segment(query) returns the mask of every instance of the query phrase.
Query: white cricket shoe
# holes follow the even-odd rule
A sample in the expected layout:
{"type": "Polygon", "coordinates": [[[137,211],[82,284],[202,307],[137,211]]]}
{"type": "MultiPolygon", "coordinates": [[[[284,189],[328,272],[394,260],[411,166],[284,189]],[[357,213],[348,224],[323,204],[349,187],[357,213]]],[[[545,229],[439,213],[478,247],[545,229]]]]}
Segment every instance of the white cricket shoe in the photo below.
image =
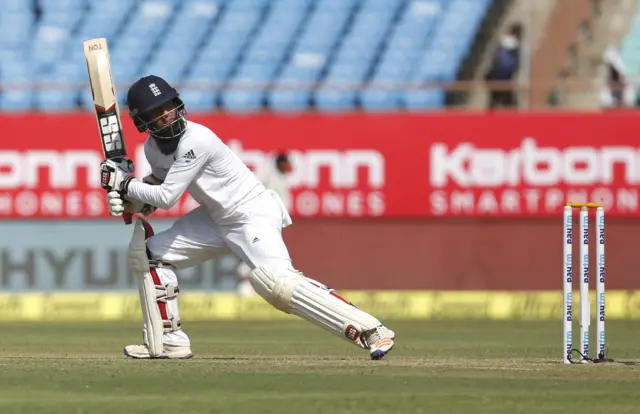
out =
{"type": "Polygon", "coordinates": [[[163,346],[163,354],[152,358],[146,345],[129,345],[124,348],[123,353],[128,357],[135,359],[187,359],[192,357],[193,355],[189,346],[181,346],[165,344],[163,346]]]}
{"type": "Polygon", "coordinates": [[[370,354],[372,360],[378,360],[383,358],[387,353],[391,351],[394,346],[395,333],[382,325],[366,332],[364,339],[368,347],[370,354]]]}

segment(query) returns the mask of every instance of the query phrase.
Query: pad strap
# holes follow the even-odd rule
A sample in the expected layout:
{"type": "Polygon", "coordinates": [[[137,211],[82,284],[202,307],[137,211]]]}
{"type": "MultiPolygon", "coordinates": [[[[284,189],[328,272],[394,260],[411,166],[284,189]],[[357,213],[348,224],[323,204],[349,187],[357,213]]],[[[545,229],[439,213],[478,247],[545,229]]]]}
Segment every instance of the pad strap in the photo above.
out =
{"type": "MultiPolygon", "coordinates": [[[[159,260],[151,260],[150,258],[149,263],[150,268],[165,268],[174,269],[175,271],[175,266],[171,263],[159,260]]],[[[149,257],[150,253],[148,250],[148,255],[149,257]]]]}
{"type": "MultiPolygon", "coordinates": [[[[156,300],[159,306],[162,303],[166,306],[168,300],[175,300],[179,293],[179,288],[177,284],[169,284],[164,286],[160,285],[161,286],[156,285],[156,300]]],[[[174,317],[170,318],[166,317],[167,318],[163,318],[163,329],[165,333],[173,332],[181,330],[181,323],[179,318],[174,317]]]]}

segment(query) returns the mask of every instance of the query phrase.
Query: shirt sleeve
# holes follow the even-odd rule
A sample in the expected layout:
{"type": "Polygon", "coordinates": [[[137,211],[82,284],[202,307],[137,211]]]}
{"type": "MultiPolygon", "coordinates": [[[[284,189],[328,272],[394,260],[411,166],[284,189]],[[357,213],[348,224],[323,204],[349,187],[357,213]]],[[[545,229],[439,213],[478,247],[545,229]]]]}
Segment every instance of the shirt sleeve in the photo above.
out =
{"type": "Polygon", "coordinates": [[[211,155],[211,151],[186,145],[181,145],[176,152],[176,159],[172,165],[163,183],[159,185],[150,185],[137,180],[130,182],[126,195],[143,202],[162,209],[169,209],[174,206],[189,186],[202,170],[211,155]]]}

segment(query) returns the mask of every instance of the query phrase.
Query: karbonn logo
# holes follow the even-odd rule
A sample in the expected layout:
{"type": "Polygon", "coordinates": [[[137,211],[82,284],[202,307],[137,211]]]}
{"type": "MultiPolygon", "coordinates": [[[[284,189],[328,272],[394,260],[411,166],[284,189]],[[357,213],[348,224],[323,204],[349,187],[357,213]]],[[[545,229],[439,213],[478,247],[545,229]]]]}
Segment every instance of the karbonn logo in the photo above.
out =
{"type": "Polygon", "coordinates": [[[430,182],[433,187],[444,187],[452,183],[465,187],[516,186],[523,184],[542,186],[549,186],[565,183],[569,185],[581,185],[612,184],[614,177],[614,170],[623,166],[625,180],[629,184],[640,184],[640,153],[635,147],[607,146],[599,148],[585,147],[570,147],[562,149],[538,146],[534,138],[525,138],[519,147],[507,150],[478,148],[470,143],[463,143],[450,150],[444,143],[436,143],[430,149],[430,182]]]}
{"type": "MultiPolygon", "coordinates": [[[[317,188],[323,180],[327,180],[330,187],[336,189],[348,189],[355,188],[360,184],[372,189],[382,188],[385,183],[385,162],[382,154],[374,150],[293,150],[289,152],[293,170],[289,177],[289,183],[293,188],[298,187],[317,188]]],[[[255,171],[256,175],[261,178],[274,161],[267,152],[257,150],[244,150],[240,141],[230,139],[229,146],[233,152],[255,171]]]]}
{"type": "Polygon", "coordinates": [[[79,183],[81,174],[90,189],[100,187],[100,164],[102,159],[99,153],[95,151],[85,150],[58,151],[52,150],[37,150],[22,152],[5,150],[0,152],[0,189],[15,189],[22,188],[33,189],[46,187],[52,189],[75,188],[79,183]]]}

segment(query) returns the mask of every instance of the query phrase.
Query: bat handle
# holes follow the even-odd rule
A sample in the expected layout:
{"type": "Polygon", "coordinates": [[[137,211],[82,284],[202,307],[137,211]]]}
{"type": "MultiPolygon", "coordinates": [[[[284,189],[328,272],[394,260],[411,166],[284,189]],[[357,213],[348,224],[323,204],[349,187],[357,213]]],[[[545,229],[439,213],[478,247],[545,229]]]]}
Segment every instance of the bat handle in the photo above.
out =
{"type": "Polygon", "coordinates": [[[128,225],[131,224],[133,219],[133,215],[130,213],[123,213],[123,220],[127,226],[128,225]]]}

